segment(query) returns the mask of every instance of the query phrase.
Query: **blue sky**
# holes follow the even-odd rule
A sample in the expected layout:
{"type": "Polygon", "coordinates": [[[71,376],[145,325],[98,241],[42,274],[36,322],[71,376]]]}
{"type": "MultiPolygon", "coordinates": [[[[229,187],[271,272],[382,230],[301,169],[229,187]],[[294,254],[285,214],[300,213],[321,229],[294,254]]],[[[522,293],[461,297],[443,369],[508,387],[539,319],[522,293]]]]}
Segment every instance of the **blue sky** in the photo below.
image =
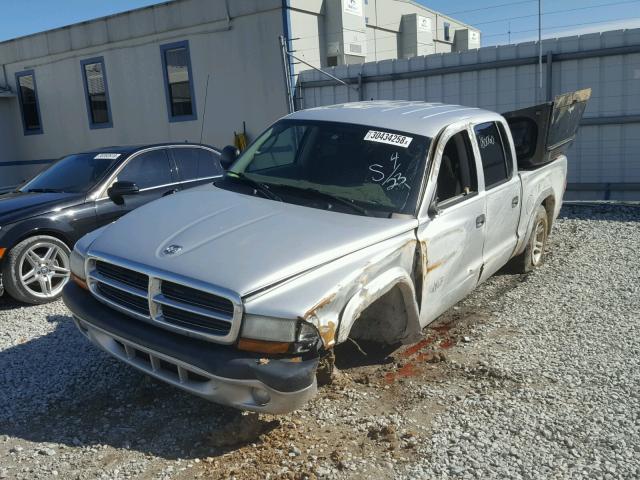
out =
{"type": "MultiPolygon", "coordinates": [[[[538,16],[538,0],[527,1],[485,0],[464,0],[460,1],[440,0],[426,0],[420,2],[429,7],[475,26],[482,31],[482,46],[509,43],[509,29],[511,33],[511,43],[533,40],[537,40],[538,16]]],[[[542,0],[543,12],[543,38],[572,35],[626,28],[640,28],[640,0],[542,0]]]]}
{"type": "MultiPolygon", "coordinates": [[[[158,3],[158,0],[0,0],[0,41],[123,11],[158,3]]],[[[537,0],[526,1],[486,0],[418,0],[429,7],[457,18],[481,29],[483,46],[508,43],[510,28],[512,43],[537,39],[537,0]]],[[[543,37],[571,35],[615,29],[640,27],[640,0],[543,0],[543,37]]]]}

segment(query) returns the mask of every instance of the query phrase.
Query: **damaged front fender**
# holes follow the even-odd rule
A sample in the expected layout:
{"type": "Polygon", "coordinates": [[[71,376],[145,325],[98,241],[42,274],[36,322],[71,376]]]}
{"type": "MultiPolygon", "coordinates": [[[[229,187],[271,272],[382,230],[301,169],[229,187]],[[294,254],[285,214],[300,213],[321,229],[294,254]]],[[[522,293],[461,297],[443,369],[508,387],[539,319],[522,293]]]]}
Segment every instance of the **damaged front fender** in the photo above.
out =
{"type": "Polygon", "coordinates": [[[412,275],[416,245],[414,230],[342,257],[267,291],[245,300],[246,312],[285,318],[297,318],[309,322],[317,328],[324,349],[330,349],[339,343],[346,341],[355,323],[372,304],[384,303],[383,299],[393,291],[394,299],[401,298],[401,308],[396,308],[397,318],[393,318],[394,325],[398,326],[395,341],[409,341],[420,331],[419,312],[412,275]]]}

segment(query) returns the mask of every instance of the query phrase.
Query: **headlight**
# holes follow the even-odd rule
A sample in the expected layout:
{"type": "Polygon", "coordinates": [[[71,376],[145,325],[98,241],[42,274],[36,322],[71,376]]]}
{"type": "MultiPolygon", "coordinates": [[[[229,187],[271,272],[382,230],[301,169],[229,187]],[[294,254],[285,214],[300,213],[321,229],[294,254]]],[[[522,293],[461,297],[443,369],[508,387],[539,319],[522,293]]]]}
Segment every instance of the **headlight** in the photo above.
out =
{"type": "Polygon", "coordinates": [[[86,280],[85,265],[85,257],[81,254],[75,249],[71,252],[70,261],[70,265],[71,273],[82,280],[86,280]]]}
{"type": "Polygon", "coordinates": [[[86,282],[85,263],[85,256],[80,253],[76,248],[71,252],[70,261],[71,279],[79,286],[84,289],[89,289],[86,282]]]}
{"type": "Polygon", "coordinates": [[[317,330],[312,324],[296,319],[285,319],[258,315],[246,314],[243,320],[241,337],[238,343],[238,349],[266,353],[301,353],[309,351],[317,344],[319,337],[317,330]]]}

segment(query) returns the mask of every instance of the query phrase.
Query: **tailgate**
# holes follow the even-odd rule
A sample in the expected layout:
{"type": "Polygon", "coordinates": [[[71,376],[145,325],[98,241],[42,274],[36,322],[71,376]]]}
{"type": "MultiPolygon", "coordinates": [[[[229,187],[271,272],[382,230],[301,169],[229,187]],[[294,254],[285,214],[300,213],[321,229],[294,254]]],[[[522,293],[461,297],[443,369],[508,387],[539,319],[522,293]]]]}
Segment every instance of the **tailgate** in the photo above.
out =
{"type": "Polygon", "coordinates": [[[586,89],[556,96],[554,101],[515,111],[507,112],[503,114],[509,125],[515,145],[519,168],[534,168],[550,162],[566,151],[575,136],[589,99],[591,95],[591,89],[586,89]]]}

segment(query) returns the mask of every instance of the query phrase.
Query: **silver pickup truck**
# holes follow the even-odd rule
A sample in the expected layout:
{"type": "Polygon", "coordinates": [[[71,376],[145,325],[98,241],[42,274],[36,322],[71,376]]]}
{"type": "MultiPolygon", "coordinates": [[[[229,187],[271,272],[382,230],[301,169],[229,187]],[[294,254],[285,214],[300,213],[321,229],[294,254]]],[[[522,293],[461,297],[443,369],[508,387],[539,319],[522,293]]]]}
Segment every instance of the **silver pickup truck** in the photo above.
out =
{"type": "Polygon", "coordinates": [[[558,97],[556,101],[503,115],[480,109],[424,102],[376,101],[345,104],[296,112],[274,123],[240,155],[228,147],[223,153],[227,173],[220,181],[153,202],[86,236],[77,243],[71,257],[72,279],[62,295],[80,330],[89,340],[124,362],[166,382],[216,402],[247,410],[281,413],[299,408],[317,392],[317,368],[330,369],[333,347],[349,338],[389,344],[415,342],[423,328],[509,262],[523,272],[541,264],[549,232],[561,206],[566,183],[566,147],[574,136],[590,92],[582,91],[558,97]]]}

